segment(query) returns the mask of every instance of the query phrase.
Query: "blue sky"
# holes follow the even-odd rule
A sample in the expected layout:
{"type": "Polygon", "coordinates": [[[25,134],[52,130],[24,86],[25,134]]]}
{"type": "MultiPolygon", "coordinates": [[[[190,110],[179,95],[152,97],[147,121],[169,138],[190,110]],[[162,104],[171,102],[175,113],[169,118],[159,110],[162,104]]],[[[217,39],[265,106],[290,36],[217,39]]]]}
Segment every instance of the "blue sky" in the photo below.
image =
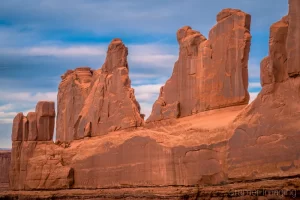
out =
{"type": "Polygon", "coordinates": [[[269,28],[271,24],[277,21],[283,16],[287,14],[288,4],[287,0],[183,0],[87,0],[53,0],[49,1],[43,0],[2,0],[0,7],[0,141],[0,147],[11,147],[10,140],[12,121],[17,112],[26,112],[34,110],[37,100],[51,100],[56,101],[57,90],[61,75],[68,69],[73,69],[79,66],[89,66],[95,69],[101,67],[105,58],[107,46],[112,39],[116,37],[121,38],[129,50],[129,57],[130,77],[138,100],[141,105],[143,114],[149,115],[153,103],[158,96],[159,88],[170,76],[178,54],[178,45],[176,39],[176,32],[180,27],[187,25],[207,36],[210,29],[216,22],[216,14],[224,8],[238,8],[252,15],[251,33],[252,39],[249,67],[250,85],[249,89],[252,98],[260,91],[259,76],[259,64],[261,59],[268,54],[268,46],[269,28]]]}

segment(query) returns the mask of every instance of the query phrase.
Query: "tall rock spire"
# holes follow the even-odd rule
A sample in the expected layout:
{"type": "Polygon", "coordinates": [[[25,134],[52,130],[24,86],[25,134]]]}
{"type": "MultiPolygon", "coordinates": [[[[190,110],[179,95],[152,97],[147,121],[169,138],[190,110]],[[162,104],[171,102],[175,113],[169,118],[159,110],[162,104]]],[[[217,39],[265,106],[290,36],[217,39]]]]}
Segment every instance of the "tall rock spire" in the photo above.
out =
{"type": "Polygon", "coordinates": [[[58,100],[57,140],[63,142],[69,142],[75,139],[79,139],[88,136],[102,135],[108,132],[127,128],[141,126],[143,123],[143,115],[140,114],[140,107],[134,96],[134,91],[131,87],[131,82],[129,78],[129,72],[127,60],[128,50],[120,39],[113,39],[108,47],[106,60],[101,69],[92,72],[89,68],[78,68],[74,71],[68,71],[62,78],[62,82],[59,87],[58,100]]]}

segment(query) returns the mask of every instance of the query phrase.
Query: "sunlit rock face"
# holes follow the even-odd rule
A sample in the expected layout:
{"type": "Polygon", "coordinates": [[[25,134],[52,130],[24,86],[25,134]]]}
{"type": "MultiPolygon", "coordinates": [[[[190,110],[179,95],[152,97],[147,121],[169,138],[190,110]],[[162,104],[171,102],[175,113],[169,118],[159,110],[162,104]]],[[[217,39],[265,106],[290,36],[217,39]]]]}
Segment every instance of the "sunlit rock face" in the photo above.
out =
{"type": "MultiPolygon", "coordinates": [[[[54,104],[50,102],[39,102],[35,113],[29,113],[26,118],[21,112],[15,117],[12,132],[12,158],[10,170],[10,185],[13,190],[55,190],[64,188],[85,189],[126,187],[137,188],[146,187],[148,191],[163,187],[168,189],[172,186],[196,187],[199,195],[204,189],[215,191],[209,187],[220,187],[226,195],[233,189],[260,189],[266,186],[280,188],[299,188],[300,160],[300,131],[300,76],[290,72],[297,58],[290,56],[289,41],[292,33],[300,24],[291,25],[296,15],[292,14],[295,6],[299,9],[299,4],[290,0],[290,11],[288,15],[272,25],[270,29],[269,56],[261,61],[261,78],[262,90],[250,105],[239,105],[248,101],[247,84],[243,82],[247,74],[244,59],[248,59],[245,53],[249,44],[250,36],[248,32],[250,21],[248,15],[238,10],[226,9],[217,15],[218,24],[213,28],[208,40],[189,27],[184,27],[178,31],[178,40],[182,49],[172,77],[161,91],[160,99],[153,105],[158,107],[149,123],[144,124],[128,78],[127,49],[120,40],[113,40],[109,47],[106,61],[102,68],[96,71],[80,71],[82,83],[89,84],[84,103],[73,124],[72,141],[68,143],[52,141],[53,130],[54,104]],[[174,79],[179,94],[195,94],[187,87],[186,91],[179,90],[183,83],[196,83],[201,80],[209,82],[205,85],[211,85],[210,91],[219,97],[211,96],[211,101],[204,98],[215,109],[201,110],[201,103],[196,110],[192,103],[181,106],[183,96],[172,93],[167,89],[174,79]],[[220,63],[216,72],[213,63],[208,70],[203,64],[201,70],[207,75],[197,81],[198,65],[179,64],[185,60],[188,64],[200,52],[201,48],[205,48],[207,62],[220,63]],[[227,30],[231,33],[229,45],[215,34],[220,31],[226,39],[228,32],[223,30],[227,30]],[[190,66],[182,74],[189,72],[189,76],[173,75],[181,70],[180,66],[190,66]],[[216,76],[224,82],[216,85],[208,81],[216,76]],[[235,51],[235,62],[225,55],[231,55],[231,51],[235,51]],[[225,85],[227,78],[234,83],[240,82],[240,84],[225,85]],[[225,60],[236,64],[221,65],[225,60]],[[189,109],[194,110],[193,114],[187,114],[189,109]],[[232,97],[223,91],[231,91],[232,97]],[[222,76],[228,72],[230,76],[222,76]],[[235,103],[231,107],[228,102],[235,103]],[[235,50],[238,45],[240,51],[235,50]]],[[[294,39],[295,47],[300,41],[294,39]]],[[[185,96],[192,102],[190,96],[185,96]]]]}
{"type": "Polygon", "coordinates": [[[217,16],[217,24],[210,30],[208,40],[199,32],[194,30],[188,26],[183,27],[177,31],[177,38],[179,45],[179,57],[174,66],[173,73],[171,77],[161,89],[159,97],[153,106],[152,112],[147,121],[156,121],[164,119],[183,117],[187,116],[208,110],[217,109],[230,106],[248,104],[249,99],[248,88],[248,60],[251,40],[250,29],[251,16],[248,14],[236,9],[223,9],[217,16]]]}
{"type": "Polygon", "coordinates": [[[3,189],[7,189],[9,185],[9,172],[11,160],[11,155],[10,151],[4,151],[0,150],[0,190],[3,189]]]}
{"type": "Polygon", "coordinates": [[[120,39],[115,39],[108,45],[107,56],[105,62],[101,68],[95,71],[90,70],[90,68],[78,68],[73,71],[67,71],[62,77],[62,82],[60,83],[58,95],[58,108],[57,127],[56,131],[57,137],[57,141],[64,142],[69,142],[75,139],[81,139],[85,137],[107,134],[109,132],[128,128],[141,126],[143,123],[143,115],[140,114],[140,107],[134,96],[134,91],[131,87],[131,82],[129,78],[129,70],[127,60],[128,51],[127,48],[120,39]]]}

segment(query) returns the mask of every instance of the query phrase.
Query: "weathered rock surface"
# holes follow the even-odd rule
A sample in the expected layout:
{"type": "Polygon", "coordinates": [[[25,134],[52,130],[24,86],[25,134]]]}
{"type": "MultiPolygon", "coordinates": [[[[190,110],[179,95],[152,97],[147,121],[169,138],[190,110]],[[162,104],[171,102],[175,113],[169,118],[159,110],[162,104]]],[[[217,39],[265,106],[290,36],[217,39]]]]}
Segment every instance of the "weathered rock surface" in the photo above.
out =
{"type": "MultiPolygon", "coordinates": [[[[276,178],[299,175],[300,171],[299,143],[300,131],[300,77],[295,73],[291,74],[290,69],[296,69],[297,65],[297,61],[300,54],[296,57],[291,56],[290,54],[293,47],[289,47],[290,40],[294,38],[293,34],[299,24],[294,24],[298,17],[294,12],[300,9],[299,1],[289,0],[290,10],[288,16],[273,24],[270,29],[269,56],[263,59],[261,63],[261,78],[262,90],[257,97],[237,118],[234,123],[236,127],[232,136],[228,144],[228,178],[233,181],[240,180],[248,180],[278,177],[276,178]]],[[[294,48],[300,44],[300,40],[293,40],[294,48]]]]}
{"type": "Polygon", "coordinates": [[[250,49],[250,42],[251,38],[250,31],[250,23],[251,19],[250,15],[235,9],[223,9],[217,16],[217,24],[213,27],[209,33],[208,41],[200,32],[193,30],[188,26],[183,27],[177,31],[177,38],[180,48],[179,53],[179,57],[174,66],[173,73],[171,77],[161,89],[159,99],[154,103],[152,112],[147,121],[156,121],[164,119],[188,116],[202,111],[237,105],[247,104],[249,100],[248,87],[248,57],[250,49]]]}
{"type": "Polygon", "coordinates": [[[270,27],[269,48],[269,55],[262,60],[261,65],[261,84],[262,86],[276,82],[277,83],[282,82],[287,80],[289,76],[287,72],[287,58],[286,43],[288,32],[288,17],[286,16],[279,21],[275,23],[270,27]]]}
{"type": "MultiPolygon", "coordinates": [[[[295,59],[288,56],[287,41],[289,40],[290,18],[294,17],[288,16],[273,25],[270,30],[270,47],[269,56],[262,61],[262,90],[256,99],[249,105],[227,106],[223,108],[204,111],[195,110],[193,115],[177,119],[173,118],[186,111],[180,100],[176,100],[175,96],[173,102],[168,103],[162,98],[158,99],[160,105],[164,106],[164,110],[157,110],[165,112],[170,119],[150,122],[134,129],[118,130],[104,134],[98,137],[92,137],[111,126],[120,126],[110,124],[109,117],[111,113],[114,120],[131,119],[121,114],[134,110],[127,107],[129,101],[135,105],[132,97],[124,94],[132,94],[127,82],[128,72],[126,67],[115,68],[111,66],[125,65],[124,60],[114,60],[115,56],[126,55],[123,43],[115,39],[109,47],[107,60],[102,69],[95,71],[96,77],[77,121],[75,130],[82,130],[78,136],[79,140],[72,141],[69,146],[55,144],[50,141],[13,141],[12,163],[10,180],[15,189],[56,189],[61,188],[88,189],[124,187],[138,188],[142,187],[154,189],[172,186],[198,187],[199,191],[193,198],[217,190],[219,195],[224,195],[234,189],[259,189],[273,186],[278,189],[299,189],[300,159],[300,131],[300,76],[290,75],[289,70],[289,59],[295,59]],[[111,105],[107,102],[119,100],[111,94],[122,97],[120,113],[103,105],[111,105]],[[94,126],[94,120],[105,120],[104,128],[99,125],[94,126]]],[[[185,27],[178,32],[178,41],[184,46],[186,42],[192,44],[207,43],[211,40],[204,40],[200,33],[193,31],[189,27],[185,27]]],[[[217,18],[220,23],[224,23],[233,17],[242,18],[246,16],[243,12],[229,9],[220,13],[217,18]]],[[[20,113],[14,121],[13,138],[18,138],[18,134],[23,135],[19,130],[23,130],[23,117],[20,113]]],[[[186,51],[180,51],[185,55],[195,52],[194,45],[187,45],[186,51]]],[[[236,93],[248,98],[244,87],[239,88],[244,92],[236,93]]],[[[240,30],[240,22],[249,22],[237,20],[236,30],[240,30]]],[[[218,48],[213,54],[219,55],[222,48],[218,48]]],[[[164,87],[161,91],[161,98],[167,91],[164,87]]],[[[222,45],[221,41],[217,44],[212,43],[212,50],[214,45],[222,45]]],[[[219,94],[224,95],[223,90],[217,90],[219,94]]],[[[221,27],[231,27],[229,23],[221,27]]],[[[241,70],[247,68],[240,67],[241,73],[246,71],[241,70]]],[[[242,28],[242,32],[249,29],[242,28]]]]}
{"type": "Polygon", "coordinates": [[[300,73],[300,42],[299,44],[300,36],[300,4],[299,0],[289,0],[289,12],[288,17],[289,25],[287,42],[286,46],[287,50],[287,54],[288,60],[287,59],[288,67],[288,72],[289,76],[293,77],[294,76],[298,76],[300,73]]]}
{"type": "Polygon", "coordinates": [[[50,150],[46,148],[42,149],[36,149],[37,144],[41,143],[44,144],[53,144],[53,137],[55,118],[55,109],[54,102],[41,101],[37,104],[35,112],[29,112],[26,118],[22,113],[17,114],[14,120],[12,134],[12,141],[11,164],[9,173],[10,175],[10,188],[14,190],[43,189],[52,189],[69,188],[73,183],[73,172],[72,168],[63,165],[59,157],[53,157],[53,155],[47,155],[46,152],[50,150]],[[34,165],[31,164],[31,159],[35,161],[34,165]],[[39,158],[41,155],[42,159],[39,158]]]}
{"type": "Polygon", "coordinates": [[[58,106],[58,110],[56,126],[56,141],[63,141],[68,142],[74,140],[74,125],[83,107],[85,100],[89,93],[92,80],[93,72],[90,68],[86,67],[82,67],[74,70],[74,71],[70,70],[65,73],[61,78],[63,78],[59,86],[58,93],[58,100],[57,98],[58,106]]]}
{"type": "Polygon", "coordinates": [[[77,82],[74,73],[69,71],[63,76],[63,80],[59,87],[58,102],[57,135],[57,140],[61,142],[67,142],[87,136],[103,135],[111,131],[141,126],[143,123],[143,118],[140,112],[140,107],[134,96],[134,91],[131,87],[131,82],[128,75],[128,65],[127,60],[128,50],[120,39],[114,39],[110,44],[108,48],[106,60],[101,69],[97,70],[90,74],[84,76],[86,81],[77,82]],[[75,83],[75,87],[71,85],[75,83]]]}
{"type": "Polygon", "coordinates": [[[58,172],[60,176],[67,175],[59,171],[59,160],[62,166],[69,167],[74,170],[74,184],[69,186],[73,188],[94,188],[131,186],[135,187],[142,186],[179,185],[216,184],[223,182],[225,179],[225,160],[226,140],[228,140],[227,127],[230,122],[236,117],[244,106],[232,107],[200,113],[194,116],[183,118],[177,121],[165,121],[160,124],[150,123],[146,127],[142,127],[132,130],[122,130],[109,133],[100,137],[89,137],[82,140],[74,140],[68,148],[48,142],[36,142],[33,153],[28,161],[27,170],[26,189],[45,189],[51,186],[44,184],[37,185],[36,182],[43,183],[48,181],[47,176],[43,176],[43,172],[40,168],[44,170],[50,168],[47,175],[56,177],[58,172]],[[53,165],[48,167],[48,163],[53,165]],[[217,120],[218,124],[213,123],[217,120]],[[46,167],[43,163],[47,163],[46,167]]]}
{"type": "Polygon", "coordinates": [[[9,184],[9,172],[11,160],[11,152],[9,151],[4,151],[0,150],[0,190],[5,188],[6,189],[8,188],[9,184]]]}

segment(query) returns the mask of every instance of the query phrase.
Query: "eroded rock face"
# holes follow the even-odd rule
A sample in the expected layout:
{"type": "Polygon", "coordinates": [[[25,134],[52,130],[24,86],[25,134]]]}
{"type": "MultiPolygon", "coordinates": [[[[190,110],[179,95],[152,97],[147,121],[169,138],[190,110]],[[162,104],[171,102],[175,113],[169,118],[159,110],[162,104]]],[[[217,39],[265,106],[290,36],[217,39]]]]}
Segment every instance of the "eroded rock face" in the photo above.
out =
{"type": "Polygon", "coordinates": [[[105,134],[108,132],[133,127],[137,127],[143,125],[143,119],[140,113],[140,107],[134,96],[134,91],[131,87],[131,82],[128,75],[128,65],[127,60],[128,50],[120,39],[114,39],[109,45],[105,62],[101,69],[97,73],[95,76],[95,81],[88,96],[75,124],[75,139],[79,139],[84,137],[85,129],[86,127],[90,127],[92,136],[105,134]]]}
{"type": "Polygon", "coordinates": [[[191,29],[188,25],[177,31],[177,38],[180,48],[179,53],[179,57],[174,66],[173,73],[171,77],[161,89],[159,99],[154,103],[152,112],[147,121],[154,121],[176,117],[183,117],[207,110],[209,110],[236,105],[247,104],[249,100],[248,87],[248,59],[250,48],[250,42],[251,38],[250,31],[250,23],[251,19],[250,15],[235,9],[224,9],[217,16],[217,23],[210,31],[208,40],[199,32],[191,29]]]}
{"type": "Polygon", "coordinates": [[[1,151],[0,149],[0,191],[2,187],[3,188],[8,188],[9,184],[9,172],[11,160],[11,152],[7,151],[1,151]]]}
{"type": "Polygon", "coordinates": [[[286,46],[287,50],[287,55],[288,61],[287,59],[288,67],[288,72],[289,76],[293,77],[294,76],[298,76],[300,73],[300,42],[299,44],[300,36],[300,2],[297,0],[289,0],[289,12],[288,17],[289,25],[287,42],[286,46]]]}
{"type": "Polygon", "coordinates": [[[61,78],[63,78],[59,86],[58,93],[58,108],[56,132],[56,140],[58,141],[71,142],[74,138],[74,125],[84,105],[84,103],[89,93],[92,80],[93,72],[90,68],[86,67],[82,67],[74,70],[74,71],[70,70],[65,73],[61,78]]]}
{"type": "Polygon", "coordinates": [[[79,139],[86,137],[105,134],[108,132],[133,127],[137,127],[143,125],[143,118],[140,112],[140,107],[134,96],[134,91],[131,87],[131,82],[128,75],[128,65],[127,60],[128,50],[120,39],[114,39],[109,45],[105,62],[101,69],[95,71],[91,74],[81,72],[81,76],[85,79],[80,84],[74,80],[74,72],[68,72],[64,75],[62,83],[60,85],[58,99],[57,138],[61,142],[69,142],[75,139],[79,139]]]}
{"type": "Polygon", "coordinates": [[[299,143],[300,131],[300,78],[297,70],[299,67],[299,51],[297,57],[297,48],[300,44],[300,40],[297,40],[297,29],[300,25],[298,12],[300,9],[300,5],[299,1],[289,0],[289,15],[272,25],[270,29],[269,56],[263,59],[261,63],[261,78],[262,90],[257,97],[238,117],[234,123],[235,128],[228,144],[228,155],[227,159],[228,167],[228,177],[231,181],[242,180],[248,180],[299,175],[300,171],[299,143]]]}
{"type": "Polygon", "coordinates": [[[26,118],[22,113],[17,114],[13,122],[12,139],[11,165],[9,170],[10,178],[10,188],[14,190],[47,189],[69,188],[72,183],[73,177],[73,172],[72,168],[63,166],[61,159],[56,158],[56,159],[46,153],[50,149],[36,149],[37,144],[40,142],[46,144],[53,144],[53,138],[55,114],[55,107],[54,102],[41,101],[37,104],[35,112],[29,112],[26,118]],[[35,154],[41,154],[45,157],[47,157],[48,162],[38,161],[35,154]],[[37,160],[36,164],[32,165],[30,159],[37,160]]]}
{"type": "MultiPolygon", "coordinates": [[[[106,62],[102,69],[95,71],[91,91],[79,116],[76,130],[83,129],[78,137],[83,139],[73,141],[67,148],[48,141],[19,141],[18,135],[23,135],[23,125],[27,123],[20,113],[14,120],[13,136],[12,167],[11,182],[16,189],[45,189],[74,188],[89,189],[111,187],[139,187],[143,186],[160,187],[174,185],[189,186],[197,185],[199,189],[216,184],[228,191],[223,193],[232,192],[232,188],[238,189],[252,187],[254,183],[258,184],[254,188],[263,188],[258,180],[264,179],[266,186],[279,178],[281,182],[279,189],[284,185],[291,186],[289,178],[299,176],[300,172],[299,138],[300,134],[300,76],[290,75],[289,70],[289,63],[288,49],[283,48],[289,39],[289,16],[271,26],[269,56],[262,61],[262,90],[256,99],[249,105],[232,106],[200,112],[193,110],[194,115],[182,118],[157,121],[135,129],[119,130],[96,137],[89,137],[111,126],[114,130],[119,129],[110,123],[109,115],[115,120],[130,119],[127,115],[122,117],[122,109],[131,111],[127,106],[128,101],[134,103],[133,99],[125,95],[130,91],[126,66],[114,68],[110,66],[127,64],[123,59],[115,61],[115,56],[126,55],[126,50],[120,40],[114,40],[109,48],[106,62]],[[122,98],[119,109],[119,113],[109,106],[112,100],[119,102],[116,93],[122,98]],[[100,123],[94,127],[94,119],[100,122],[108,122],[104,126],[100,123]]],[[[200,33],[192,30],[188,27],[184,27],[178,33],[178,40],[184,49],[180,52],[185,56],[196,54],[197,46],[205,47],[209,55],[220,54],[220,49],[213,51],[215,45],[222,45],[222,39],[216,44],[210,44],[210,40],[204,40],[200,33]]],[[[172,118],[180,116],[187,107],[181,106],[182,102],[176,99],[176,95],[172,96],[175,100],[171,103],[166,103],[164,98],[158,98],[156,112],[172,118]]],[[[218,15],[217,20],[222,24],[232,17],[242,18],[246,15],[239,11],[227,10],[218,15]]],[[[168,93],[167,85],[175,79],[171,78],[161,92],[160,97],[168,93]]],[[[178,60],[174,70],[177,74],[181,65],[178,60]]],[[[206,58],[212,62],[217,62],[209,56],[206,58]]],[[[241,21],[238,21],[237,32],[241,21]]],[[[29,126],[31,121],[27,115],[29,126]]],[[[297,177],[295,182],[300,182],[297,177]]],[[[185,79],[180,79],[180,83],[185,79]]]]}
{"type": "Polygon", "coordinates": [[[275,23],[270,27],[269,48],[269,56],[265,57],[261,62],[261,84],[262,86],[276,82],[277,83],[282,82],[287,80],[289,76],[287,72],[287,55],[286,44],[288,33],[288,29],[289,25],[287,15],[279,21],[275,23]]]}

